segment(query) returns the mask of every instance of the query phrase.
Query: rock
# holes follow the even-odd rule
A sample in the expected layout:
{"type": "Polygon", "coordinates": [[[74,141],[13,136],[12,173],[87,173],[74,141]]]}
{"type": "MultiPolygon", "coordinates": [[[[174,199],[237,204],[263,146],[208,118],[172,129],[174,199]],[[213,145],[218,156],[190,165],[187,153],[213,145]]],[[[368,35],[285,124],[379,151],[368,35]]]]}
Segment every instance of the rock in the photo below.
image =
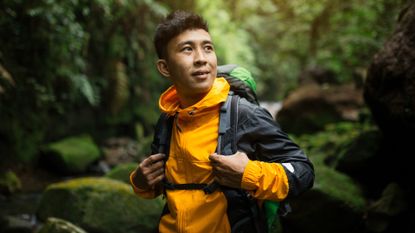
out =
{"type": "Polygon", "coordinates": [[[282,219],[283,228],[285,233],[339,233],[362,232],[363,227],[363,216],[365,204],[365,200],[360,187],[355,184],[349,177],[319,163],[315,168],[316,176],[315,184],[313,188],[302,195],[301,198],[290,200],[290,204],[293,211],[282,219]]]}
{"type": "Polygon", "coordinates": [[[125,137],[113,137],[105,140],[102,148],[104,161],[112,168],[119,164],[133,162],[137,160],[138,148],[137,142],[131,138],[125,137]]]}
{"type": "Polygon", "coordinates": [[[37,233],[88,233],[79,227],[69,222],[62,219],[56,218],[50,217],[52,218],[48,218],[46,222],[37,233]]]}
{"type": "Polygon", "coordinates": [[[322,130],[329,123],[333,123],[341,121],[358,121],[359,112],[363,106],[362,90],[356,89],[353,84],[333,86],[320,86],[312,84],[300,86],[297,90],[293,91],[283,102],[282,108],[280,110],[277,115],[277,120],[281,126],[286,132],[296,134],[311,133],[322,130]]]}
{"type": "Polygon", "coordinates": [[[106,177],[124,182],[128,184],[130,183],[129,176],[131,172],[135,170],[138,164],[136,163],[127,163],[125,164],[120,164],[107,173],[105,176],[106,177]]]}
{"type": "MultiPolygon", "coordinates": [[[[383,192],[381,197],[369,207],[368,215],[366,223],[368,229],[372,232],[385,232],[389,227],[394,218],[398,216],[402,213],[408,209],[408,203],[405,196],[404,192],[397,183],[390,183],[383,192]]],[[[398,229],[404,225],[402,224],[396,224],[392,232],[403,232],[402,229],[398,229]]]]}
{"type": "Polygon", "coordinates": [[[0,172],[0,193],[8,195],[14,193],[19,190],[21,190],[21,182],[19,178],[17,177],[15,173],[11,171],[6,171],[8,172],[0,172]]]}
{"type": "Polygon", "coordinates": [[[355,138],[344,153],[338,160],[338,161],[335,169],[348,174],[352,174],[358,171],[370,168],[367,162],[374,158],[378,152],[380,148],[380,144],[382,141],[382,133],[376,130],[371,131],[367,131],[362,133],[355,138]]]}
{"type": "Polygon", "coordinates": [[[33,231],[34,226],[30,220],[31,219],[26,219],[16,216],[0,216],[0,232],[5,233],[32,233],[33,231]]]}
{"type": "Polygon", "coordinates": [[[50,185],[45,191],[41,199],[37,213],[38,219],[45,220],[49,217],[56,217],[64,219],[77,225],[89,232],[112,233],[130,233],[141,232],[139,233],[153,232],[157,226],[158,222],[163,206],[163,202],[160,198],[152,200],[145,200],[140,198],[133,193],[131,186],[119,181],[106,178],[91,178],[80,178],[50,185]]]}
{"type": "Polygon", "coordinates": [[[367,131],[362,133],[358,136],[339,153],[340,155],[335,166],[335,169],[348,175],[361,184],[364,185],[368,192],[372,192],[376,193],[377,190],[382,190],[387,181],[384,179],[378,179],[384,175],[384,168],[388,166],[390,160],[384,157],[382,153],[380,153],[381,149],[381,144],[384,142],[382,133],[378,130],[373,130],[371,131],[367,131]]]}
{"type": "Polygon", "coordinates": [[[301,73],[298,80],[300,85],[315,84],[321,85],[326,84],[339,84],[339,82],[337,79],[336,75],[333,71],[326,68],[320,67],[309,67],[311,68],[307,68],[303,71],[301,73]]]}
{"type": "Polygon", "coordinates": [[[81,135],[83,136],[69,137],[64,139],[57,142],[51,143],[42,147],[41,163],[49,169],[56,172],[66,174],[73,174],[82,173],[86,171],[89,166],[100,158],[100,153],[99,149],[94,142],[92,138],[88,135],[81,135]]]}
{"type": "Polygon", "coordinates": [[[414,28],[415,22],[415,3],[412,2],[401,14],[395,31],[389,40],[385,43],[383,47],[374,57],[368,71],[368,75],[364,87],[364,94],[365,100],[371,110],[374,119],[386,136],[391,135],[390,139],[405,140],[411,142],[413,138],[408,138],[408,135],[412,135],[415,130],[415,37],[415,32],[414,28]]]}

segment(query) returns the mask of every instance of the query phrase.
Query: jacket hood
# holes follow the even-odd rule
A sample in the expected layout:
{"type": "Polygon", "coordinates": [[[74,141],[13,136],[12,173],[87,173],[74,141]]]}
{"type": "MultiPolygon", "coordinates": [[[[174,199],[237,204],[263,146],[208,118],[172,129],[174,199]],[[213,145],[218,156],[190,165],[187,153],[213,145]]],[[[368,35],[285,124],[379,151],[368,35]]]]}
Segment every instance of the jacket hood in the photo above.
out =
{"type": "Polygon", "coordinates": [[[212,107],[222,102],[225,102],[229,92],[230,86],[224,78],[220,77],[221,78],[216,78],[213,84],[211,89],[205,97],[195,104],[184,109],[180,108],[180,101],[175,87],[173,86],[169,87],[159,98],[159,107],[161,111],[169,115],[174,115],[178,112],[185,111],[198,111],[202,110],[206,108],[212,107]]]}

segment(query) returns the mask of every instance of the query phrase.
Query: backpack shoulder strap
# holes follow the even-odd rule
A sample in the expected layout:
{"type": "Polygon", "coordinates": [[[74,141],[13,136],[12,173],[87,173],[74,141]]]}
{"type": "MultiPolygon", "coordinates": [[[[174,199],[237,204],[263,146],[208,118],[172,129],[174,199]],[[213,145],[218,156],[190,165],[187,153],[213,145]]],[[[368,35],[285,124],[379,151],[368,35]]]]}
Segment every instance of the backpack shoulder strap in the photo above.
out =
{"type": "MultiPolygon", "coordinates": [[[[246,192],[239,189],[238,190],[226,187],[221,187],[228,201],[228,208],[227,212],[229,220],[232,226],[232,231],[238,231],[247,228],[253,228],[249,231],[260,233],[261,232],[268,232],[265,216],[259,208],[258,202],[254,199],[250,198],[246,192]],[[253,221],[243,222],[241,218],[241,213],[246,213],[242,216],[248,216],[253,221]],[[246,224],[252,225],[247,227],[246,224]]],[[[239,107],[240,97],[230,92],[230,93],[226,101],[222,106],[220,111],[219,130],[217,152],[219,154],[226,155],[230,155],[237,152],[237,136],[239,112],[239,107]]]]}
{"type": "Polygon", "coordinates": [[[228,155],[236,153],[237,149],[236,136],[237,131],[238,115],[238,106],[240,97],[238,95],[234,95],[233,92],[230,92],[225,103],[221,106],[219,120],[219,128],[217,150],[215,151],[219,154],[228,155]]]}
{"type": "Polygon", "coordinates": [[[174,118],[173,116],[170,116],[164,113],[163,112],[160,116],[155,128],[155,132],[153,141],[152,146],[152,153],[162,153],[166,154],[166,156],[165,160],[167,161],[168,156],[169,152],[170,141],[172,129],[174,118]]]}

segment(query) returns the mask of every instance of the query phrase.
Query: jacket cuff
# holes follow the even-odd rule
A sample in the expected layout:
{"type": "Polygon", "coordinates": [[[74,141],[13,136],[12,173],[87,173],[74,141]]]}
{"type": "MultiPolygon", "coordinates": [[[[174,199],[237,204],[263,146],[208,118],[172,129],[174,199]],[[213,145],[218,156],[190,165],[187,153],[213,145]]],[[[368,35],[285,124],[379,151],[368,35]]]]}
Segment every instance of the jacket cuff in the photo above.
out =
{"type": "Polygon", "coordinates": [[[258,182],[262,173],[261,172],[262,167],[258,164],[259,162],[260,161],[255,161],[249,160],[248,163],[245,168],[243,175],[241,184],[241,188],[247,190],[256,190],[257,188],[258,182]]]}

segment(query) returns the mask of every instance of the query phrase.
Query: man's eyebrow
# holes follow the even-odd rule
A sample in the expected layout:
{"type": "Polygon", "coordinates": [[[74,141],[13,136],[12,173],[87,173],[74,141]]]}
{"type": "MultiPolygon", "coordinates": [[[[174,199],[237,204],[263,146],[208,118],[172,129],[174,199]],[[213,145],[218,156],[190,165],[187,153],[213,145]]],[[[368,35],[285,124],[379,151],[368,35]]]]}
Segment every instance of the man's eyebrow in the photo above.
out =
{"type": "MultiPolygon", "coordinates": [[[[185,41],[183,41],[177,44],[179,45],[176,46],[181,47],[187,44],[192,45],[196,44],[195,43],[195,41],[189,40],[185,41]]],[[[210,40],[203,40],[202,43],[203,45],[208,44],[212,44],[213,46],[213,42],[210,40]]]]}

